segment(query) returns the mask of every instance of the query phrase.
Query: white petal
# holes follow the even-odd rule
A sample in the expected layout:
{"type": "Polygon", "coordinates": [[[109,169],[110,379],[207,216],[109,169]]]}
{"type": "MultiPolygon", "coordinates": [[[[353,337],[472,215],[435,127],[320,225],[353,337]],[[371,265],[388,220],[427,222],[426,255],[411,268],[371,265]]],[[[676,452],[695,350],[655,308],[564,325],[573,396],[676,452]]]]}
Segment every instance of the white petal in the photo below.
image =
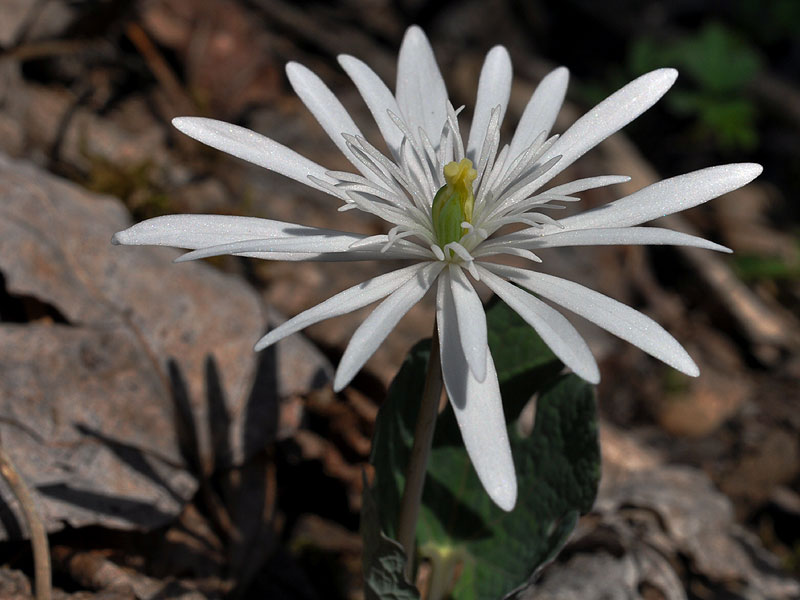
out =
{"type": "Polygon", "coordinates": [[[695,247],[728,253],[733,252],[729,248],[708,240],[695,236],[677,231],[662,228],[650,227],[624,227],[568,231],[550,235],[523,246],[532,249],[555,247],[596,245],[666,245],[695,247]]]}
{"type": "Polygon", "coordinates": [[[301,64],[295,62],[291,62],[286,65],[286,72],[291,85],[298,96],[303,102],[331,139],[347,158],[368,178],[373,180],[374,176],[369,170],[365,168],[348,147],[346,141],[342,135],[344,133],[363,137],[359,129],[338,99],[317,75],[301,64]]]}
{"type": "Polygon", "coordinates": [[[501,265],[492,265],[491,269],[530,290],[570,310],[634,345],[669,365],[691,376],[698,376],[699,369],[681,345],[657,323],[645,315],[611,298],[576,283],[545,274],[501,265]]]}
{"type": "Polygon", "coordinates": [[[337,369],[334,380],[334,390],[338,392],[348,384],[407,311],[423,297],[443,268],[445,263],[435,262],[426,265],[413,277],[382,302],[364,321],[358,328],[350,340],[337,369]]]}
{"type": "Polygon", "coordinates": [[[462,348],[451,287],[444,277],[439,282],[437,297],[437,324],[440,341],[440,356],[446,390],[456,417],[468,455],[483,486],[492,500],[505,511],[513,510],[517,496],[517,483],[495,367],[490,352],[485,352],[486,376],[482,383],[476,380],[467,364],[462,348]]]}
{"type": "Polygon", "coordinates": [[[517,256],[540,264],[543,260],[529,250],[517,247],[511,244],[503,244],[499,243],[497,244],[483,246],[473,251],[474,258],[481,258],[500,255],[517,256]]]}
{"type": "Polygon", "coordinates": [[[592,189],[628,182],[631,178],[628,176],[615,176],[600,176],[590,177],[572,181],[568,183],[551,188],[541,193],[545,195],[555,194],[560,195],[570,195],[592,189]]]}
{"type": "Polygon", "coordinates": [[[176,262],[183,262],[227,254],[246,255],[257,253],[310,253],[314,254],[331,253],[342,253],[350,251],[350,246],[356,241],[361,240],[361,235],[338,233],[337,234],[288,237],[282,238],[265,240],[257,239],[232,242],[199,249],[187,253],[176,259],[176,262]]]}
{"type": "Polygon", "coordinates": [[[278,326],[260,339],[255,346],[255,350],[259,351],[288,336],[315,323],[351,312],[387,296],[396,290],[416,274],[424,265],[416,264],[371,279],[352,287],[301,313],[278,326]]]}
{"type": "Polygon", "coordinates": [[[527,149],[541,133],[545,132],[545,139],[551,130],[563,103],[569,79],[569,71],[564,67],[559,67],[550,73],[541,81],[532,95],[525,109],[512,139],[506,164],[511,165],[515,159],[527,149]]]}
{"type": "Polygon", "coordinates": [[[116,233],[112,239],[112,243],[128,245],[159,245],[193,249],[246,240],[259,239],[264,240],[305,235],[317,235],[329,231],[295,224],[260,218],[222,215],[179,214],[155,217],[136,224],[123,231],[116,233]]]}
{"type": "Polygon", "coordinates": [[[397,156],[399,151],[403,136],[389,116],[388,111],[399,115],[401,112],[394,96],[377,74],[363,62],[351,56],[341,54],[338,58],[340,64],[356,86],[370,111],[382,134],[390,150],[397,156]]]}
{"type": "MultiPolygon", "coordinates": [[[[235,253],[238,256],[267,260],[299,262],[303,261],[326,262],[350,262],[380,260],[419,259],[416,253],[410,254],[398,248],[391,248],[385,252],[381,250],[374,251],[366,250],[357,250],[342,252],[314,253],[302,252],[247,252],[235,253]]],[[[433,256],[429,252],[425,259],[429,259],[433,256]]]]}
{"type": "MultiPolygon", "coordinates": [[[[351,245],[367,236],[311,227],[260,218],[222,215],[167,215],[146,220],[113,235],[112,243],[122,245],[158,245],[192,249],[218,247],[234,243],[257,244],[259,248],[267,247],[268,243],[275,242],[279,245],[290,243],[276,241],[306,237],[311,240],[334,236],[347,236],[351,245]]],[[[330,261],[381,260],[404,258],[428,259],[431,255],[430,251],[407,240],[399,240],[385,252],[380,251],[384,243],[377,239],[374,244],[351,250],[349,246],[331,253],[294,252],[289,250],[266,252],[238,248],[235,253],[239,255],[262,259],[296,261],[307,260],[330,261]]],[[[226,249],[222,253],[231,253],[235,250],[226,249]]],[[[188,260],[199,256],[181,259],[188,260]]]]}
{"type": "Polygon", "coordinates": [[[532,295],[507,282],[482,266],[478,266],[482,281],[527,322],[531,325],[559,359],[578,375],[591,383],[599,383],[600,377],[597,365],[587,345],[580,335],[563,315],[532,295]]]}
{"type": "Polygon", "coordinates": [[[483,382],[486,376],[487,328],[484,307],[474,288],[460,267],[450,263],[448,277],[453,295],[458,326],[463,351],[470,369],[472,373],[479,382],[483,382]]]}
{"type": "Polygon", "coordinates": [[[604,206],[560,220],[559,223],[568,229],[583,229],[601,227],[623,227],[635,225],[696,206],[745,185],[757,177],[762,171],[761,165],[750,163],[738,163],[707,168],[660,181],[604,206]]]}
{"type": "Polygon", "coordinates": [[[372,252],[371,248],[380,247],[380,254],[384,254],[388,253],[392,256],[397,256],[401,255],[406,258],[416,258],[424,261],[433,259],[440,260],[442,259],[434,254],[430,248],[423,247],[416,243],[405,239],[397,239],[392,242],[392,246],[386,250],[384,249],[389,240],[387,234],[382,234],[366,237],[353,243],[350,249],[354,251],[361,251],[372,252]]]}
{"type": "Polygon", "coordinates": [[[207,145],[285,176],[322,191],[330,192],[309,180],[309,175],[325,181],[334,182],[325,174],[327,169],[277,142],[255,132],[239,126],[212,119],[196,117],[179,117],[172,120],[172,124],[181,132],[207,145]]]}
{"type": "Polygon", "coordinates": [[[661,98],[672,85],[677,77],[677,70],[664,67],[641,76],[628,84],[601,102],[574,123],[542,157],[541,162],[560,155],[561,159],[547,175],[548,180],[553,178],[586,152],[606,138],[634,120],[661,98]]]}
{"type": "Polygon", "coordinates": [[[649,227],[623,227],[621,228],[607,228],[560,231],[555,229],[556,233],[543,235],[538,229],[528,233],[519,232],[496,238],[473,251],[474,256],[489,256],[510,246],[516,249],[527,249],[531,250],[546,248],[601,245],[670,245],[695,247],[724,252],[732,252],[726,247],[695,236],[663,228],[649,227]]]}
{"type": "Polygon", "coordinates": [[[495,107],[500,106],[499,123],[502,123],[511,90],[512,72],[511,60],[506,49],[501,46],[495,46],[487,55],[480,75],[475,108],[468,141],[466,154],[474,164],[478,164],[479,153],[484,143],[492,111],[495,107]]]}
{"type": "Polygon", "coordinates": [[[416,127],[422,127],[436,148],[438,145],[447,114],[447,94],[445,84],[438,67],[431,46],[422,30],[416,26],[412,26],[406,31],[399,54],[396,91],[397,101],[405,121],[410,126],[412,135],[416,135],[416,127]]]}

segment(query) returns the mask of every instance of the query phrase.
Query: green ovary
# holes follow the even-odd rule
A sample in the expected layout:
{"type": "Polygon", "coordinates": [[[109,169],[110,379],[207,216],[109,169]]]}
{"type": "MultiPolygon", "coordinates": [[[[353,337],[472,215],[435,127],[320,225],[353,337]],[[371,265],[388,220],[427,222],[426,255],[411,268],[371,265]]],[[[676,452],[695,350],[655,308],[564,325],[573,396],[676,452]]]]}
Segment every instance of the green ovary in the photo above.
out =
{"type": "Polygon", "coordinates": [[[460,225],[465,221],[471,224],[474,204],[472,185],[477,176],[477,172],[469,159],[464,158],[459,162],[449,162],[443,169],[446,185],[439,189],[434,198],[432,209],[433,226],[439,246],[443,247],[452,242],[458,242],[468,230],[460,225]]]}

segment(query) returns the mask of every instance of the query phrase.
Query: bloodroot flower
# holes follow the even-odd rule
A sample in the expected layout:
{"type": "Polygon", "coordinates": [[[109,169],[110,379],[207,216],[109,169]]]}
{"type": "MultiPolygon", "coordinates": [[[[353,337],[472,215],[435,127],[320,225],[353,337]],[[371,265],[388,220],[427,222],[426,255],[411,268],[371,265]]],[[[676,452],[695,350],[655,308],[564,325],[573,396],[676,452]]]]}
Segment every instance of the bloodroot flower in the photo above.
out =
{"type": "Polygon", "coordinates": [[[332,171],[263,136],[238,126],[204,118],[177,118],[172,122],[180,131],[208,145],[291,178],[344,202],[339,210],[357,209],[376,215],[391,225],[386,234],[369,236],[257,218],[209,215],[170,215],[144,221],[116,234],[112,243],[166,245],[194,250],[177,260],[188,260],[224,254],[291,261],[409,260],[411,264],[356,285],[303,312],[268,333],[255,345],[258,351],[316,322],[381,301],[354,333],[335,372],[334,390],[344,389],[405,313],[436,284],[436,319],[444,383],[472,463],[487,493],[502,509],[511,510],[516,503],[517,487],[496,371],[488,346],[485,312],[471,280],[480,280],[534,328],[566,366],[588,381],[597,383],[600,374],[588,346],[567,319],[542,299],[561,306],[589,320],[684,373],[696,377],[699,369],[678,342],[652,319],[608,297],[572,282],[526,268],[498,264],[497,258],[506,255],[542,262],[536,252],[554,247],[619,244],[673,244],[728,251],[720,245],[679,232],[640,224],[702,203],[749,183],[762,171],[758,164],[734,164],[709,168],[661,181],[602,207],[562,219],[553,219],[546,211],[577,201],[579,192],[628,181],[628,177],[611,175],[586,178],[547,188],[548,183],[587,151],[647,110],[671,87],[678,73],[672,69],[660,69],[639,77],[593,108],[560,136],[550,134],[567,87],[568,71],[560,67],[545,77],[533,94],[509,143],[501,146],[500,129],[509,98],[512,72],[508,51],[499,45],[487,54],[480,77],[472,124],[466,145],[427,37],[417,26],[406,32],[399,55],[396,89],[394,94],[366,64],[351,56],[339,56],[339,62],[359,90],[390,150],[387,156],[366,140],[342,104],[316,75],[298,63],[289,63],[286,73],[296,93],[353,166],[356,172],[332,171]],[[518,225],[516,232],[503,233],[505,225],[518,225]]]}

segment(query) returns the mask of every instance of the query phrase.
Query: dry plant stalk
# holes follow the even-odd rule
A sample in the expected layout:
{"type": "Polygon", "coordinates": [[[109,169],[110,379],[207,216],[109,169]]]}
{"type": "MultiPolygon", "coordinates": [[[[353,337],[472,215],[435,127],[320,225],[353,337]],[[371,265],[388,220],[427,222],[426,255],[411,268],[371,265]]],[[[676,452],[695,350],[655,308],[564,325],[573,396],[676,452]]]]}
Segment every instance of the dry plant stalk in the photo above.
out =
{"type": "Polygon", "coordinates": [[[47,534],[41,519],[38,514],[29,488],[23,480],[5,452],[0,445],[0,473],[21,506],[31,540],[33,552],[35,581],[35,594],[36,600],[50,600],[52,584],[51,579],[51,564],[47,534]]]}

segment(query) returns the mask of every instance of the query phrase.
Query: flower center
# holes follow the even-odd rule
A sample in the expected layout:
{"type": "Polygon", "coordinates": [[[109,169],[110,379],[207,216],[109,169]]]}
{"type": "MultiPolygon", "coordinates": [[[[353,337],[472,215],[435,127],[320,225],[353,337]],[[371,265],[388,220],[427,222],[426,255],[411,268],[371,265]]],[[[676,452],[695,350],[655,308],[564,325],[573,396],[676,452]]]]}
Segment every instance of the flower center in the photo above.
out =
{"type": "Polygon", "coordinates": [[[434,198],[432,208],[432,218],[434,231],[439,245],[443,247],[450,243],[460,241],[463,235],[467,233],[467,229],[462,227],[463,222],[471,223],[475,198],[473,194],[472,183],[477,178],[477,172],[469,159],[465,158],[458,162],[451,162],[444,166],[443,172],[447,184],[439,189],[434,198]]]}

